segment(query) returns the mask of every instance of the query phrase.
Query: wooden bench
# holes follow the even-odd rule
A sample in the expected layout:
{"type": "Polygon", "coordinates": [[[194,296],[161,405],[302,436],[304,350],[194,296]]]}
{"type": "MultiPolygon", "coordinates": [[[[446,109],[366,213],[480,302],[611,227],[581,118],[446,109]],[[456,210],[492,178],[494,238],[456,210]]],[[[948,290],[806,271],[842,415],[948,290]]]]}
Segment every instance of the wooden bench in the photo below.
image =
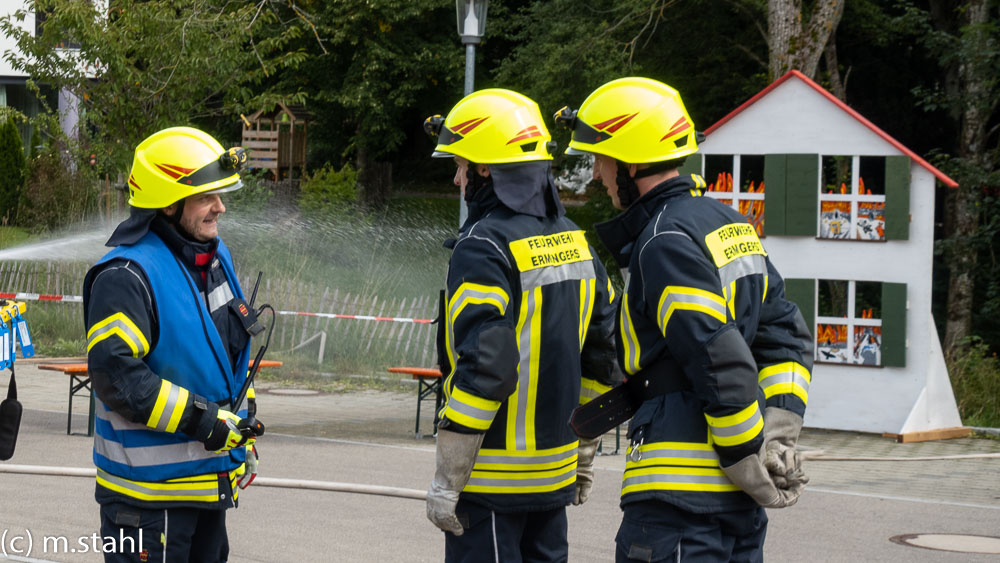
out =
{"type": "MultiPolygon", "coordinates": [[[[87,432],[87,436],[93,436],[95,420],[95,398],[88,372],[88,364],[84,362],[77,362],[58,362],[39,364],[38,368],[43,370],[58,371],[62,372],[70,377],[69,384],[67,427],[67,435],[71,434],[72,410],[73,397],[79,393],[85,390],[89,396],[89,410],[87,432]]],[[[261,368],[274,367],[279,367],[283,365],[281,361],[267,360],[261,360],[261,368]]]]}
{"type": "Polygon", "coordinates": [[[391,367],[387,369],[391,373],[410,374],[414,380],[418,380],[418,396],[416,413],[415,438],[422,438],[419,431],[421,402],[433,393],[435,400],[433,431],[436,436],[438,424],[437,415],[443,403],[443,378],[442,373],[439,369],[433,368],[405,367],[391,367]]]}

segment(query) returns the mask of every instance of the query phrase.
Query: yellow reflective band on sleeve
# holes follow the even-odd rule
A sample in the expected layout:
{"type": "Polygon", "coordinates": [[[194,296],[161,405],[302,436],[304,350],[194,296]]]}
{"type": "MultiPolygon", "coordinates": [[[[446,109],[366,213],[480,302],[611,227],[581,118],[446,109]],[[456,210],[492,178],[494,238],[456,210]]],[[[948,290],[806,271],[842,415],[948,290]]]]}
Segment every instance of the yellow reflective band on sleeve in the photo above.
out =
{"type": "Polygon", "coordinates": [[[695,183],[697,189],[702,190],[706,188],[707,184],[703,177],[697,174],[691,174],[691,178],[695,183]]]}
{"type": "Polygon", "coordinates": [[[715,417],[705,414],[714,443],[723,446],[735,446],[751,441],[759,435],[763,428],[763,418],[759,409],[758,403],[755,401],[747,407],[735,414],[721,417],[715,417]]]}
{"type": "Polygon", "coordinates": [[[520,273],[543,267],[559,265],[589,260],[593,259],[583,230],[567,231],[550,235],[536,236],[509,242],[509,246],[520,273]]]}
{"type": "Polygon", "coordinates": [[[671,317],[676,310],[688,310],[700,312],[710,316],[724,324],[726,320],[726,303],[722,296],[701,289],[681,286],[667,286],[661,295],[658,306],[658,320],[660,324],[659,328],[664,336],[671,317]]]}
{"type": "Polygon", "coordinates": [[[464,308],[470,304],[489,304],[495,306],[501,315],[504,315],[509,301],[509,296],[502,288],[472,283],[463,283],[457,289],[449,304],[449,315],[452,323],[454,323],[464,308]]]}
{"type": "Polygon", "coordinates": [[[797,362],[787,362],[766,367],[758,373],[759,385],[767,398],[780,394],[793,394],[801,399],[803,403],[807,403],[811,377],[809,371],[802,365],[797,362]]]}
{"type": "Polygon", "coordinates": [[[478,430],[487,430],[490,426],[501,403],[476,396],[455,386],[451,391],[449,399],[442,411],[441,416],[467,427],[478,430]]]}
{"type": "Polygon", "coordinates": [[[595,380],[587,378],[582,378],[581,382],[580,405],[584,404],[611,390],[610,386],[602,384],[595,380]]]}
{"type": "Polygon", "coordinates": [[[146,338],[133,322],[123,313],[119,312],[108,317],[92,326],[88,332],[87,339],[88,343],[87,348],[88,353],[96,344],[113,335],[117,335],[130,349],[134,357],[140,358],[145,356],[149,350],[149,345],[146,338]]]}
{"type": "Polygon", "coordinates": [[[763,304],[766,300],[767,293],[769,281],[769,276],[765,272],[764,279],[764,285],[762,295],[762,302],[763,304]]]}
{"type": "Polygon", "coordinates": [[[255,399],[255,391],[253,385],[251,385],[248,389],[246,396],[247,399],[255,399]]]}
{"type": "Polygon", "coordinates": [[[166,380],[161,380],[161,386],[152,411],[145,425],[163,432],[175,432],[186,407],[189,394],[187,390],[166,380]]]}
{"type": "Polygon", "coordinates": [[[615,290],[611,282],[610,278],[609,277],[607,286],[608,284],[609,303],[613,303],[615,298],[616,294],[615,290]]]}
{"type": "Polygon", "coordinates": [[[706,235],[705,242],[712,256],[716,266],[720,268],[724,265],[737,258],[755,254],[766,255],[754,226],[748,223],[733,223],[724,226],[706,235]]]}

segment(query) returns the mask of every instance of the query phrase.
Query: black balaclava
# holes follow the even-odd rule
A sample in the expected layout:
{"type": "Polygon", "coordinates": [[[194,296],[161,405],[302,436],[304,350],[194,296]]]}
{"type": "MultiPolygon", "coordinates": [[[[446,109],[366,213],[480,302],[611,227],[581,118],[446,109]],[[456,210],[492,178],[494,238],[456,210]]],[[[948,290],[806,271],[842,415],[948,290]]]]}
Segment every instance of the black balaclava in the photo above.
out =
{"type": "Polygon", "coordinates": [[[671,160],[651,164],[648,168],[638,170],[634,176],[629,176],[628,165],[616,159],[617,168],[616,181],[619,202],[625,210],[640,197],[637,184],[635,180],[669,170],[677,167],[677,161],[671,160]]]}
{"type": "Polygon", "coordinates": [[[476,171],[477,164],[470,162],[467,171],[466,201],[469,207],[469,219],[478,218],[494,206],[492,195],[504,205],[515,212],[540,217],[564,215],[565,211],[559,199],[551,173],[551,161],[530,161],[522,163],[489,164],[491,174],[487,177],[480,176],[476,171]]]}

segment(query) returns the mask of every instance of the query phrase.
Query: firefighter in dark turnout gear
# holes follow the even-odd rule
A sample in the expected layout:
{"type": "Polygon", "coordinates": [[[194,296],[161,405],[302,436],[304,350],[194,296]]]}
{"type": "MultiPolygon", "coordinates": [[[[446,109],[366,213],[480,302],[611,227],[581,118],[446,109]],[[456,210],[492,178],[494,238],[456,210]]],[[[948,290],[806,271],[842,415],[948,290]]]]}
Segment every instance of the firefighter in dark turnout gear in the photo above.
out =
{"type": "Polygon", "coordinates": [[[439,341],[446,402],[441,410],[437,444],[437,470],[428,495],[427,517],[446,533],[446,561],[565,561],[568,556],[566,506],[585,502],[593,481],[593,460],[598,440],[579,440],[567,424],[573,408],[607,391],[621,379],[614,356],[614,292],[606,273],[579,227],[566,218],[551,176],[551,139],[534,101],[509,90],[491,89],[474,93],[461,100],[444,119],[435,115],[424,124],[439,139],[433,156],[454,158],[458,166],[455,183],[465,189],[470,214],[452,247],[439,341]]]}
{"type": "Polygon", "coordinates": [[[246,159],[242,149],[224,150],[214,138],[198,130],[179,126],[156,133],[138,145],[129,179],[131,217],[119,225],[107,244],[115,247],[88,272],[83,289],[89,372],[98,399],[93,459],[97,469],[96,498],[101,507],[101,536],[134,537],[134,545],[122,544],[122,552],[105,554],[106,561],[226,561],[229,555],[224,510],[236,504],[240,484],[247,484],[257,468],[253,437],[240,430],[241,421],[254,406],[252,391],[246,404],[232,405],[247,375],[251,340],[239,317],[246,309],[229,252],[217,235],[217,218],[226,211],[218,194],[241,188],[237,167],[246,159]]]}
{"type": "Polygon", "coordinates": [[[770,262],[754,227],[737,211],[702,194],[706,183],[699,175],[680,175],[677,169],[685,157],[697,151],[696,130],[677,92],[665,84],[643,78],[627,78],[609,82],[590,95],[578,111],[560,110],[555,119],[573,128],[569,152],[594,154],[594,178],[603,181],[621,215],[597,227],[599,235],[628,274],[619,308],[618,359],[628,379],[639,378],[645,387],[641,402],[629,425],[630,444],[622,486],[623,521],[617,537],[617,560],[761,561],[767,518],[763,508],[792,506],[807,482],[795,449],[807,401],[813,357],[812,340],[798,308],[784,297],[783,280],[770,262]]]}

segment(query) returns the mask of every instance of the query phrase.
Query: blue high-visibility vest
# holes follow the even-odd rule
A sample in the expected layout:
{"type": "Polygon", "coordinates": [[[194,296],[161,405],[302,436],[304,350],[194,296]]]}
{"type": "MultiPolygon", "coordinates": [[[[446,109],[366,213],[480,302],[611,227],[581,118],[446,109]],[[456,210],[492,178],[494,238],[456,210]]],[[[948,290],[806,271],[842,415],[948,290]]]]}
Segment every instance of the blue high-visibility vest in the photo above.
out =
{"type": "MultiPolygon", "coordinates": [[[[143,269],[150,283],[159,331],[155,348],[143,358],[153,373],[213,402],[231,405],[247,377],[250,351],[250,342],[241,353],[234,373],[228,354],[204,300],[188,270],[156,234],[150,231],[134,245],[117,247],[104,256],[97,265],[119,258],[131,260],[143,269]]],[[[245,461],[245,449],[239,448],[219,454],[206,451],[202,443],[181,432],[172,433],[160,432],[117,416],[101,403],[96,408],[105,410],[97,417],[95,428],[95,444],[93,457],[95,465],[113,475],[140,481],[159,481],[188,476],[232,471],[245,461]]],[[[228,250],[220,239],[216,253],[234,296],[244,298],[228,250]]],[[[89,276],[84,289],[86,302],[91,288],[89,276]]],[[[241,404],[237,416],[246,417],[246,406],[241,404]]]]}

